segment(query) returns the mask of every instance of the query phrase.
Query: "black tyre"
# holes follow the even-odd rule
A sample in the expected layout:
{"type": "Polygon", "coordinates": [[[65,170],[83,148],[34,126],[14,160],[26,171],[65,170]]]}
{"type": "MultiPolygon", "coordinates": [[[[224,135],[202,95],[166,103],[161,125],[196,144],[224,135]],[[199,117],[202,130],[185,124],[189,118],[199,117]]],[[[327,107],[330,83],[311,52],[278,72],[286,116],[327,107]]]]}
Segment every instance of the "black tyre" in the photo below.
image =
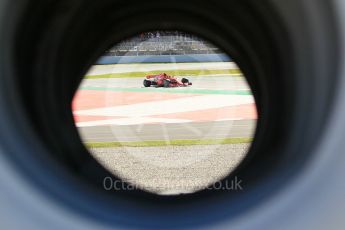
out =
{"type": "Polygon", "coordinates": [[[145,87],[150,87],[152,84],[152,82],[146,79],[143,81],[144,88],[145,87]]]}
{"type": "Polygon", "coordinates": [[[188,84],[189,82],[189,80],[185,78],[182,78],[181,81],[183,84],[188,84]]]}
{"type": "Polygon", "coordinates": [[[169,86],[170,88],[170,81],[168,80],[164,80],[164,87],[168,88],[169,86]]]}

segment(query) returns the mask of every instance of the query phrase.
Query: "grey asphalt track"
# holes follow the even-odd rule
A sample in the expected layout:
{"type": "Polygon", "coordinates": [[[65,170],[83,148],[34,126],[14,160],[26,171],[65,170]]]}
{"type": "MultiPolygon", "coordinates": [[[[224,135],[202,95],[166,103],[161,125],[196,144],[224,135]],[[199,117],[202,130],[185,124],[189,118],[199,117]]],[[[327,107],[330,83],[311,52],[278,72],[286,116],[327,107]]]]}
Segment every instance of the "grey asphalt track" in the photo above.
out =
{"type": "Polygon", "coordinates": [[[119,126],[115,125],[109,126],[80,127],[79,132],[83,141],[86,142],[99,142],[134,141],[163,140],[177,140],[186,139],[190,140],[211,139],[219,139],[237,137],[253,137],[256,125],[256,120],[238,120],[236,121],[224,121],[192,123],[166,124],[151,124],[139,125],[119,126]]]}
{"type": "MultiPolygon", "coordinates": [[[[81,137],[84,142],[105,142],[128,141],[168,140],[174,140],[189,139],[193,140],[206,139],[219,139],[235,137],[253,137],[257,120],[238,120],[236,121],[224,121],[183,123],[173,124],[155,124],[133,125],[124,126],[112,125],[85,127],[78,127],[79,132],[81,137]]],[[[192,89],[203,89],[244,90],[249,90],[249,86],[243,77],[239,76],[232,76],[197,77],[188,77],[194,83],[192,89]]],[[[114,87],[135,88],[141,87],[142,78],[111,78],[107,79],[85,79],[82,83],[81,88],[85,87],[108,88],[114,87]]]]}

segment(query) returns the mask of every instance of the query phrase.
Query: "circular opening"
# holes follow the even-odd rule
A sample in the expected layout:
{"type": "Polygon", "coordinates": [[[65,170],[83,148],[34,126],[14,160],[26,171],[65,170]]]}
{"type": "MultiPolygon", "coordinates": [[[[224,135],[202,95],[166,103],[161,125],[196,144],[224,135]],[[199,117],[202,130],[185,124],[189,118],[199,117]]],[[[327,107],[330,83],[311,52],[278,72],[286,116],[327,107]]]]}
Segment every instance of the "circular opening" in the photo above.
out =
{"type": "Polygon", "coordinates": [[[109,177],[105,178],[103,185],[105,190],[128,190],[139,189],[162,195],[171,195],[191,193],[206,189],[233,190],[242,189],[241,184],[232,181],[222,185],[220,181],[229,175],[240,164],[247,154],[255,132],[257,116],[256,104],[250,88],[244,75],[234,61],[220,48],[197,36],[179,31],[150,31],[122,41],[105,52],[89,70],[79,87],[72,104],[75,122],[82,140],[92,156],[106,169],[121,180],[115,180],[109,177]]]}

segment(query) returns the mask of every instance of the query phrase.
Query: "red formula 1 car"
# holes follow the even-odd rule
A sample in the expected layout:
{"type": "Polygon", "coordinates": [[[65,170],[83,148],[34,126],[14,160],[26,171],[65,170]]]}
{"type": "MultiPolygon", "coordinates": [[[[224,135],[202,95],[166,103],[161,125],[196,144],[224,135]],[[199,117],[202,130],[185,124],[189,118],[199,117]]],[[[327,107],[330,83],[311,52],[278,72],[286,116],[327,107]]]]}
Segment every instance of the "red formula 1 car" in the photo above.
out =
{"type": "Polygon", "coordinates": [[[143,83],[145,87],[155,86],[156,87],[184,87],[192,85],[192,84],[188,79],[184,78],[181,79],[181,82],[176,79],[178,78],[171,76],[170,76],[165,73],[160,73],[162,74],[153,75],[149,75],[144,79],[143,83]]]}

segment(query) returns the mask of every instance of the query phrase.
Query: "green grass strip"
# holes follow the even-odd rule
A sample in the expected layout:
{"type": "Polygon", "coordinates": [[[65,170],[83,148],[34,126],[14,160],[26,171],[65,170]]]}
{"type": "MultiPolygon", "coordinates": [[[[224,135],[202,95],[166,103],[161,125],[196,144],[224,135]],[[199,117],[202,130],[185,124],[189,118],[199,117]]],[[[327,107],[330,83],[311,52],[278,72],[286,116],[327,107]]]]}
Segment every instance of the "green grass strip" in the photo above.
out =
{"type": "Polygon", "coordinates": [[[126,147],[139,147],[172,146],[176,146],[199,145],[205,145],[228,144],[235,144],[248,143],[252,142],[253,138],[228,138],[224,139],[219,139],[197,140],[171,140],[168,144],[167,142],[162,140],[152,141],[130,142],[88,142],[84,144],[89,148],[103,148],[126,147]]]}
{"type": "Polygon", "coordinates": [[[134,72],[116,73],[97,75],[89,75],[85,76],[85,78],[90,79],[113,78],[134,78],[145,77],[146,75],[150,75],[162,73],[165,73],[169,75],[176,76],[201,76],[208,75],[221,74],[236,75],[240,75],[243,73],[238,69],[220,69],[216,70],[202,69],[198,69],[196,70],[164,70],[146,71],[134,72]]]}

